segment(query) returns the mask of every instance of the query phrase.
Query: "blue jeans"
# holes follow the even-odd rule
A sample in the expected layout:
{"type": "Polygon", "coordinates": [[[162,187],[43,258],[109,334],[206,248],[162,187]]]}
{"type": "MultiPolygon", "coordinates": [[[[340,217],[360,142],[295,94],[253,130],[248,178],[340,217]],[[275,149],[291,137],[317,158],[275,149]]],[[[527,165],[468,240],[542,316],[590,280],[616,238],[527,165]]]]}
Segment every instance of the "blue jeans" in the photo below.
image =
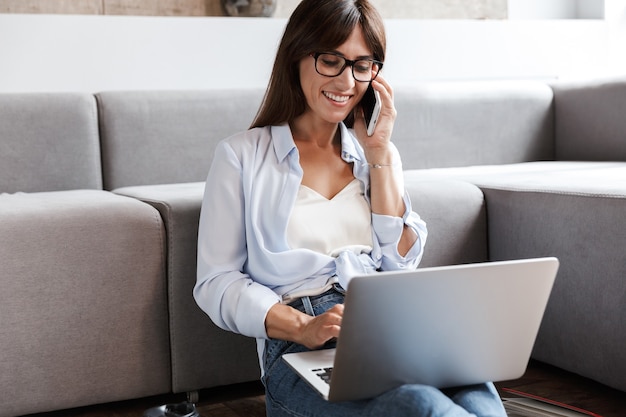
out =
{"type": "MultiPolygon", "coordinates": [[[[401,386],[372,399],[347,402],[327,402],[283,362],[281,358],[282,354],[308,350],[304,346],[291,342],[272,339],[266,342],[264,361],[265,374],[262,379],[266,393],[266,409],[268,417],[296,416],[303,417],[367,416],[386,417],[405,416],[442,417],[506,417],[506,413],[494,385],[490,383],[442,390],[429,386],[413,384],[401,386]]],[[[336,304],[343,302],[343,295],[334,289],[321,295],[297,300],[290,305],[310,315],[319,315],[336,304]]],[[[327,347],[333,347],[333,343],[329,343],[327,347]]]]}

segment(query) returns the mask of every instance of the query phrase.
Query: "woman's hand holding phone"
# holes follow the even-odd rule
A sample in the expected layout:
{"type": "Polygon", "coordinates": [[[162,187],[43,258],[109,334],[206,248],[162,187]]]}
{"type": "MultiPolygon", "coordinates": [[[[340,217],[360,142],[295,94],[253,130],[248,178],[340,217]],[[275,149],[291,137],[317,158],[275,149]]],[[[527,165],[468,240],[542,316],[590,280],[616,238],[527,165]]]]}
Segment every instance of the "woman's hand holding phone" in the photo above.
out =
{"type": "Polygon", "coordinates": [[[386,161],[389,157],[387,144],[391,141],[391,136],[397,113],[393,101],[393,91],[390,85],[386,81],[383,76],[379,74],[377,78],[371,82],[368,88],[371,92],[366,92],[361,102],[355,110],[355,118],[354,129],[370,163],[383,164],[391,163],[394,161],[386,161]],[[375,118],[370,118],[369,125],[373,126],[372,130],[368,133],[368,125],[366,122],[368,115],[378,111],[375,107],[379,107],[379,114],[376,120],[372,121],[375,118]],[[365,110],[364,106],[368,106],[369,110],[365,110]]]}
{"type": "Polygon", "coordinates": [[[367,136],[372,136],[377,123],[381,108],[381,101],[379,91],[374,90],[370,82],[366,91],[360,103],[363,113],[366,129],[367,136]]]}

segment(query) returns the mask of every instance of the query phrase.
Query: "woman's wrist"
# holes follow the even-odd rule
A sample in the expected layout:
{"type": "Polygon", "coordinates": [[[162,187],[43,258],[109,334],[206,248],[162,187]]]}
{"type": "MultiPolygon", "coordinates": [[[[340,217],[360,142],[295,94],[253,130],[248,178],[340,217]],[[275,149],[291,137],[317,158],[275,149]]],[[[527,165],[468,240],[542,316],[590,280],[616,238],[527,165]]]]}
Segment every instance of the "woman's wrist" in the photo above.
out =
{"type": "Polygon", "coordinates": [[[302,331],[311,317],[287,305],[276,303],[268,312],[265,322],[267,337],[301,343],[302,331]]]}
{"type": "Polygon", "coordinates": [[[397,162],[393,151],[391,146],[384,146],[368,149],[364,149],[366,161],[366,164],[372,167],[378,168],[379,167],[385,167],[394,166],[397,162]]]}
{"type": "Polygon", "coordinates": [[[363,164],[369,166],[370,168],[377,169],[381,169],[389,167],[393,167],[399,164],[400,163],[392,163],[387,164],[373,163],[369,163],[363,164]]]}

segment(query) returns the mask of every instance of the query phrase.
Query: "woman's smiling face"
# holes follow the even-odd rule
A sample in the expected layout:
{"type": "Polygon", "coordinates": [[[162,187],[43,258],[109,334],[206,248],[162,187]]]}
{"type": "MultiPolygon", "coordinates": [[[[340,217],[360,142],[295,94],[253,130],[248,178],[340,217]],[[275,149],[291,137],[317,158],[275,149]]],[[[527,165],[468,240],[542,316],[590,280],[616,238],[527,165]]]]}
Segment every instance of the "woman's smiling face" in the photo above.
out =
{"type": "MultiPolygon", "coordinates": [[[[344,120],[360,100],[368,86],[368,82],[357,82],[352,75],[352,70],[348,65],[338,77],[328,77],[318,74],[315,68],[315,58],[309,55],[301,60],[299,65],[300,83],[307,102],[307,109],[304,116],[318,118],[320,122],[325,122],[335,124],[344,120]]],[[[315,51],[319,52],[331,52],[336,53],[350,60],[372,58],[372,52],[367,45],[361,27],[357,25],[347,40],[334,51],[315,51]]]]}

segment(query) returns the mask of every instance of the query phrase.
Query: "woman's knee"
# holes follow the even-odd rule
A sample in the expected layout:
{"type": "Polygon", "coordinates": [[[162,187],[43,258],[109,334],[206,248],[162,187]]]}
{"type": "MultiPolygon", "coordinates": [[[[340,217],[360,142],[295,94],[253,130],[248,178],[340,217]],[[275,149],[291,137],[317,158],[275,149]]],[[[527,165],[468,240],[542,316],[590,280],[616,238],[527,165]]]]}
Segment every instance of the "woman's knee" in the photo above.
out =
{"type": "Polygon", "coordinates": [[[400,416],[415,415],[420,415],[436,417],[448,417],[467,416],[468,414],[438,389],[431,386],[412,384],[407,384],[394,389],[380,396],[374,401],[375,405],[375,411],[372,415],[400,416]]]}
{"type": "Polygon", "coordinates": [[[499,395],[495,387],[492,383],[486,383],[459,388],[448,394],[452,398],[454,402],[470,412],[478,416],[493,417],[505,417],[506,413],[499,395]]]}

